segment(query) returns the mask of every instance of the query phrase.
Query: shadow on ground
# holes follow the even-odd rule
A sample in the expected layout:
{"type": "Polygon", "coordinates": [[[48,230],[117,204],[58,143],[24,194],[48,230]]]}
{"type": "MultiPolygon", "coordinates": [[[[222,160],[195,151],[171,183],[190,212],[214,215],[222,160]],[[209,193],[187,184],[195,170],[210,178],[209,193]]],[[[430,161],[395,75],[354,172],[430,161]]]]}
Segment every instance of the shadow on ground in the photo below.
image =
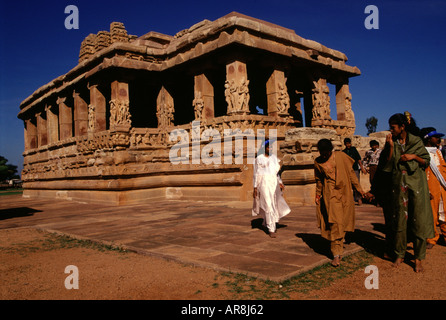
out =
{"type": "Polygon", "coordinates": [[[32,216],[33,214],[37,212],[41,212],[43,211],[33,209],[28,207],[19,207],[17,208],[11,208],[0,210],[0,220],[5,220],[15,218],[32,216]]]}

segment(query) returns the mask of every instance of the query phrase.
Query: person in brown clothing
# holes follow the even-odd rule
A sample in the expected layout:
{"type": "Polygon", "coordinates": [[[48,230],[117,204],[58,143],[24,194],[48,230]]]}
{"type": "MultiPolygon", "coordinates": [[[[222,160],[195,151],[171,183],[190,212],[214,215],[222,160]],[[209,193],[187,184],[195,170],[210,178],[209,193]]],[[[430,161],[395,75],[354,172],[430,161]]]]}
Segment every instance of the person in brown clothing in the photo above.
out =
{"type": "Polygon", "coordinates": [[[316,195],[315,202],[317,206],[317,217],[318,225],[321,230],[321,236],[331,242],[331,250],[333,257],[332,265],[336,267],[340,265],[340,261],[343,253],[343,244],[346,232],[353,232],[355,227],[355,210],[352,186],[364,197],[365,193],[361,187],[357,177],[353,169],[354,160],[342,151],[333,151],[333,146],[330,140],[326,139],[321,139],[317,145],[320,155],[315,160],[314,165],[316,185],[316,195]]]}

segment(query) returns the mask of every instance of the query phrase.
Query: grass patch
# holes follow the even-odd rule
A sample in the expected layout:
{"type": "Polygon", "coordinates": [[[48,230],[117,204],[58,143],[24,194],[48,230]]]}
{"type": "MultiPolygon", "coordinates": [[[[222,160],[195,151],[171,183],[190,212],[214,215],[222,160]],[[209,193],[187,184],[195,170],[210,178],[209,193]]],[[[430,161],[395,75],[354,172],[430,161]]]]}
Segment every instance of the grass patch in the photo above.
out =
{"type": "Polygon", "coordinates": [[[23,194],[23,189],[17,188],[12,188],[10,189],[4,189],[0,190],[0,196],[13,195],[19,194],[23,194]]]}
{"type": "MultiPolygon", "coordinates": [[[[329,286],[335,281],[347,277],[357,271],[363,269],[373,261],[373,255],[365,251],[364,251],[344,257],[340,267],[334,268],[328,263],[320,266],[282,282],[267,281],[241,274],[225,273],[220,273],[221,279],[229,290],[232,295],[231,299],[250,299],[257,300],[290,299],[290,295],[294,292],[307,294],[315,290],[322,289],[329,286]]],[[[219,287],[213,285],[214,289],[219,287]]]]}
{"type": "Polygon", "coordinates": [[[16,253],[24,255],[39,251],[49,251],[61,249],[80,248],[86,248],[102,252],[110,251],[124,253],[128,251],[118,246],[108,245],[89,240],[78,239],[65,235],[61,235],[53,233],[48,233],[44,232],[44,239],[36,239],[20,243],[15,243],[11,246],[5,247],[0,246],[0,250],[9,253],[16,253]]]}

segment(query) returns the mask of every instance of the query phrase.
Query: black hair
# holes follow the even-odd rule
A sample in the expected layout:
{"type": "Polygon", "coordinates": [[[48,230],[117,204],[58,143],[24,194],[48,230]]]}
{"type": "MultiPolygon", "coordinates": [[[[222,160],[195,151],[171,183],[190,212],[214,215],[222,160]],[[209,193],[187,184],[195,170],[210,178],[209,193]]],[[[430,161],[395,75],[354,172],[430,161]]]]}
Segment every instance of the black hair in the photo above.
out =
{"type": "Polygon", "coordinates": [[[402,113],[398,113],[391,116],[388,121],[389,125],[395,124],[399,126],[400,126],[404,125],[406,131],[414,135],[419,136],[421,130],[417,127],[416,122],[414,118],[410,116],[409,118],[403,114],[402,113]]]}
{"type": "Polygon", "coordinates": [[[344,140],[344,144],[347,143],[351,143],[351,139],[349,138],[345,138],[344,140]]]}
{"type": "Polygon", "coordinates": [[[379,147],[379,142],[376,140],[371,140],[369,144],[370,144],[370,148],[371,147],[375,145],[378,145],[379,147]]]}
{"type": "Polygon", "coordinates": [[[426,138],[424,137],[429,133],[433,131],[436,131],[436,128],[432,127],[425,127],[427,128],[422,128],[420,131],[420,137],[423,141],[425,145],[426,144],[429,138],[430,137],[426,138]]]}
{"type": "Polygon", "coordinates": [[[326,139],[320,139],[317,144],[317,149],[320,151],[318,152],[331,151],[333,150],[333,146],[330,140],[326,139]]]}

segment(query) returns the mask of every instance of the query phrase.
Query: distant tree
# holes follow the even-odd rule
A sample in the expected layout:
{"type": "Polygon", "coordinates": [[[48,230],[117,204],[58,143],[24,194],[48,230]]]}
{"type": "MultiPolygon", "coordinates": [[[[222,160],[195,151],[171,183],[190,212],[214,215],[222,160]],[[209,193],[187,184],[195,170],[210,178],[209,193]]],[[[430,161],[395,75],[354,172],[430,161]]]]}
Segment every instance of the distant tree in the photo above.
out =
{"type": "Polygon", "coordinates": [[[17,166],[6,163],[9,161],[7,159],[2,156],[0,156],[0,181],[8,180],[11,179],[19,177],[16,175],[17,171],[17,166]]]}
{"type": "Polygon", "coordinates": [[[372,117],[366,119],[366,123],[365,125],[368,131],[367,134],[368,136],[371,132],[372,133],[376,132],[377,125],[378,123],[378,119],[376,117],[372,116],[372,117]]]}

